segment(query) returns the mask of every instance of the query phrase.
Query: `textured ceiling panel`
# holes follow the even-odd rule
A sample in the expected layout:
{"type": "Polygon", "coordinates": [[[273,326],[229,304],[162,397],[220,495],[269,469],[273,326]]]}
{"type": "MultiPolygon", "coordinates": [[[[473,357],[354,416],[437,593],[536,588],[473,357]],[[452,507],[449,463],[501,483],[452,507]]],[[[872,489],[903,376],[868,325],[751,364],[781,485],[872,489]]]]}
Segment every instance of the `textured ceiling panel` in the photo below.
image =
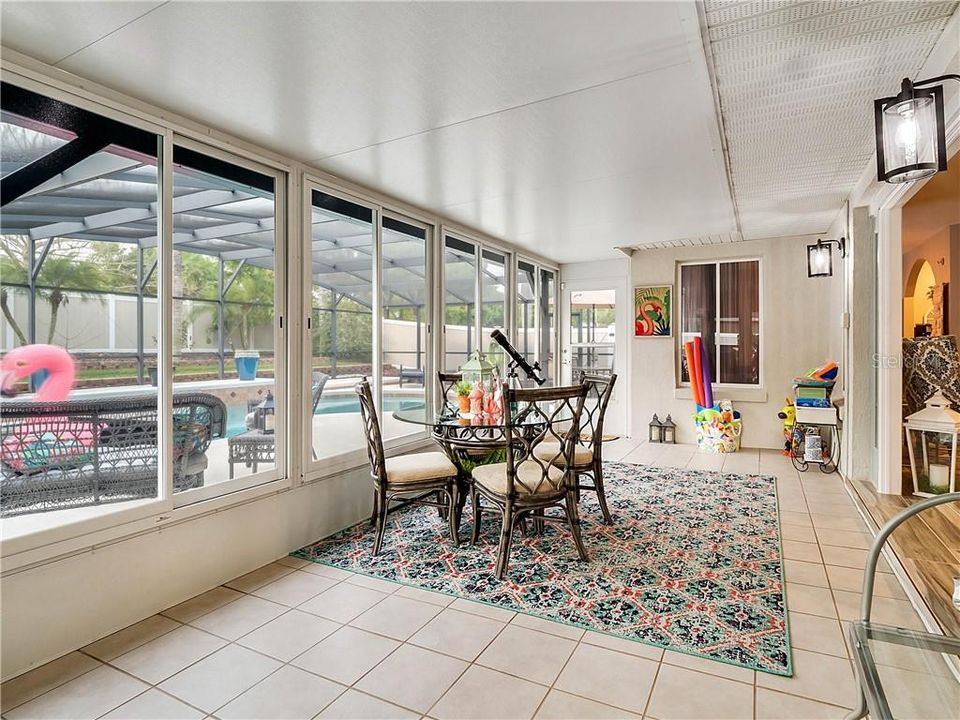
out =
{"type": "Polygon", "coordinates": [[[939,39],[958,2],[834,2],[725,1],[709,0],[704,4],[707,32],[729,151],[729,162],[744,239],[825,232],[836,217],[873,154],[872,100],[894,93],[903,77],[914,77],[939,39]]]}

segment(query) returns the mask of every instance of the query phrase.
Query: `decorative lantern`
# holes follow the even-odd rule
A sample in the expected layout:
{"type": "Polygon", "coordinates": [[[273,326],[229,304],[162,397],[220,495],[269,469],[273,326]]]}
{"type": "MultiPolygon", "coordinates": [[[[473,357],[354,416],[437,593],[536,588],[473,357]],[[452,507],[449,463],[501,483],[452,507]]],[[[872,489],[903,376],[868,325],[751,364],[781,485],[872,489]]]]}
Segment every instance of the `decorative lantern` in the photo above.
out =
{"type": "Polygon", "coordinates": [[[914,82],[907,78],[902,79],[901,92],[894,96],[875,100],[875,127],[877,152],[878,180],[890,183],[900,183],[914,181],[947,169],[947,160],[944,115],[943,86],[939,85],[925,89],[918,87],[948,79],[960,79],[960,75],[947,75],[914,82]]]}
{"type": "Polygon", "coordinates": [[[838,240],[829,240],[825,241],[818,239],[817,243],[812,245],[807,245],[807,255],[808,277],[829,277],[833,275],[832,254],[832,250],[831,245],[836,244],[840,251],[841,258],[845,258],[845,238],[842,237],[838,240]]]}
{"type": "Polygon", "coordinates": [[[485,356],[480,350],[476,350],[472,358],[465,363],[460,368],[463,381],[472,383],[475,389],[481,387],[485,390],[492,390],[491,383],[493,376],[495,366],[486,360],[485,356]]]}
{"type": "Polygon", "coordinates": [[[273,434],[275,430],[275,402],[273,394],[268,390],[266,397],[261,403],[256,406],[255,415],[255,428],[266,434],[273,434]]]}
{"type": "Polygon", "coordinates": [[[666,443],[675,444],[676,442],[675,434],[676,426],[669,413],[666,420],[661,423],[662,442],[666,443]]]}
{"type": "Polygon", "coordinates": [[[904,425],[915,495],[928,496],[949,491],[956,492],[957,437],[960,432],[960,414],[950,409],[948,400],[939,391],[926,401],[926,407],[908,416],[904,425]]]}
{"type": "Polygon", "coordinates": [[[654,414],[652,420],[649,425],[649,442],[662,442],[663,434],[663,425],[656,414],[654,414]]]}

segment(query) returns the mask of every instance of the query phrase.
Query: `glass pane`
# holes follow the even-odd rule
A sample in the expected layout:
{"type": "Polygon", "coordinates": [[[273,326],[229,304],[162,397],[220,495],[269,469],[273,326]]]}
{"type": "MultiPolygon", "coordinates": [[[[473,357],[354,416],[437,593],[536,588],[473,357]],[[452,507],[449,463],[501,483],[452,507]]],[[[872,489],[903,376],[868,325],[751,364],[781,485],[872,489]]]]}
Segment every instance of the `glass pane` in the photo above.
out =
{"type": "Polygon", "coordinates": [[[504,370],[505,366],[505,353],[499,344],[492,340],[491,333],[495,328],[505,332],[507,303],[506,285],[507,281],[506,258],[503,254],[483,249],[480,276],[481,300],[481,348],[486,353],[488,361],[504,370]]]}
{"type": "Polygon", "coordinates": [[[712,378],[716,378],[715,367],[716,287],[716,264],[699,264],[697,265],[682,265],[681,270],[681,348],[679,353],[681,362],[681,380],[689,383],[689,376],[685,354],[682,349],[683,344],[698,336],[706,349],[712,378]]]}
{"type": "Polygon", "coordinates": [[[718,343],[720,372],[719,379],[720,383],[759,384],[760,332],[759,261],[720,263],[720,310],[718,343]]]}
{"type": "Polygon", "coordinates": [[[278,393],[274,370],[276,353],[274,330],[276,298],[275,259],[275,206],[273,178],[181,147],[174,147],[174,194],[173,343],[175,416],[174,423],[175,494],[258,473],[267,481],[275,478],[276,418],[283,413],[283,393],[278,393]],[[198,393],[213,396],[225,405],[226,419],[224,434],[214,438],[209,451],[210,462],[202,479],[182,460],[183,446],[197,441],[194,414],[207,411],[191,403],[198,393]]]}
{"type": "Polygon", "coordinates": [[[312,285],[311,289],[312,331],[311,393],[308,412],[312,422],[312,443],[314,459],[322,459],[364,447],[364,436],[358,400],[353,388],[359,378],[371,375],[373,370],[372,325],[374,234],[372,209],[315,190],[312,194],[312,285]]]}
{"type": "Polygon", "coordinates": [[[543,376],[547,381],[544,385],[554,385],[558,382],[557,378],[555,357],[556,339],[556,284],[554,271],[546,269],[540,269],[540,295],[538,301],[539,310],[540,344],[539,360],[543,371],[543,376]]]}
{"type": "Polygon", "coordinates": [[[397,421],[392,416],[393,410],[423,405],[425,401],[425,385],[426,359],[429,351],[426,330],[429,317],[429,295],[426,278],[427,268],[427,246],[425,229],[390,218],[384,218],[382,237],[382,284],[383,320],[382,334],[383,362],[383,406],[381,416],[384,438],[388,439],[421,431],[415,426],[397,421]]]}
{"type": "Polygon", "coordinates": [[[475,348],[476,294],[476,276],[477,264],[476,249],[474,245],[448,236],[445,240],[444,265],[445,298],[444,315],[444,342],[445,348],[444,369],[448,371],[456,371],[469,357],[475,348]]]}
{"type": "Polygon", "coordinates": [[[607,374],[612,373],[614,368],[616,316],[616,291],[612,289],[570,291],[570,313],[571,363],[572,379],[575,383],[581,371],[592,373],[607,374]]]}
{"type": "Polygon", "coordinates": [[[516,337],[515,347],[531,365],[537,358],[536,315],[536,268],[531,264],[521,261],[518,264],[515,317],[516,337]]]}
{"type": "MultiPolygon", "coordinates": [[[[158,498],[158,418],[156,390],[149,385],[149,368],[155,368],[158,319],[155,272],[149,272],[157,256],[148,241],[158,235],[157,135],[104,120],[94,114],[4,83],[0,121],[0,143],[6,191],[16,196],[3,207],[0,243],[0,347],[3,390],[16,395],[0,401],[3,426],[0,490],[3,517],[97,505],[107,510],[124,507],[124,501],[158,498]],[[114,144],[81,144],[75,153],[59,153],[53,174],[29,165],[73,141],[104,133],[114,144]],[[36,407],[43,401],[64,402],[53,411],[36,407]]],[[[204,448],[190,448],[191,460],[204,458],[204,448]]]]}

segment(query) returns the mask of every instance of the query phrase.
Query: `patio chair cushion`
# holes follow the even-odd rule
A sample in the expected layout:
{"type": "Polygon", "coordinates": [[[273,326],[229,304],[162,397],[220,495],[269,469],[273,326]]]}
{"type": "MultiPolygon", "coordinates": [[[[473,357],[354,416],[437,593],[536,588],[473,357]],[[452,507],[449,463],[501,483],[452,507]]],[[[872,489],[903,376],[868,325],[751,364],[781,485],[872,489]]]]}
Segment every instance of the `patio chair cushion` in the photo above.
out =
{"type": "MultiPolygon", "coordinates": [[[[561,453],[559,442],[542,442],[533,447],[533,452],[534,456],[542,460],[551,461],[558,465],[564,465],[564,459],[561,453]]],[[[593,461],[593,453],[591,448],[582,446],[578,444],[574,446],[574,466],[579,467],[591,465],[593,461]]]]}
{"type": "MultiPolygon", "coordinates": [[[[548,475],[553,482],[548,482],[543,476],[543,469],[536,461],[526,460],[515,467],[517,479],[514,486],[515,491],[520,494],[550,494],[558,492],[556,485],[559,484],[564,474],[562,470],[554,466],[549,466],[548,475]]],[[[474,480],[488,490],[503,495],[508,494],[507,463],[497,463],[477,466],[473,469],[472,474],[474,480]]]]}
{"type": "Polygon", "coordinates": [[[457,470],[453,463],[441,452],[425,452],[386,458],[385,463],[388,484],[403,484],[412,483],[457,476],[457,470]]]}

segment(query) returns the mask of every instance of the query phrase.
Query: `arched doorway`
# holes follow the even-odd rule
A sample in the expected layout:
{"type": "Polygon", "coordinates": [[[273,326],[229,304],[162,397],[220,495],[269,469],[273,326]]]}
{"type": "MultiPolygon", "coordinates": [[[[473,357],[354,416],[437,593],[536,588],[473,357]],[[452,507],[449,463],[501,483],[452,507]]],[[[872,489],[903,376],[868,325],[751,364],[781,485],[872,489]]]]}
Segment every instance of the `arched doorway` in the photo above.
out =
{"type": "Polygon", "coordinates": [[[915,261],[906,278],[903,300],[903,337],[915,337],[917,327],[932,323],[932,317],[935,309],[934,294],[937,283],[936,277],[932,266],[928,260],[921,258],[915,261]]]}

